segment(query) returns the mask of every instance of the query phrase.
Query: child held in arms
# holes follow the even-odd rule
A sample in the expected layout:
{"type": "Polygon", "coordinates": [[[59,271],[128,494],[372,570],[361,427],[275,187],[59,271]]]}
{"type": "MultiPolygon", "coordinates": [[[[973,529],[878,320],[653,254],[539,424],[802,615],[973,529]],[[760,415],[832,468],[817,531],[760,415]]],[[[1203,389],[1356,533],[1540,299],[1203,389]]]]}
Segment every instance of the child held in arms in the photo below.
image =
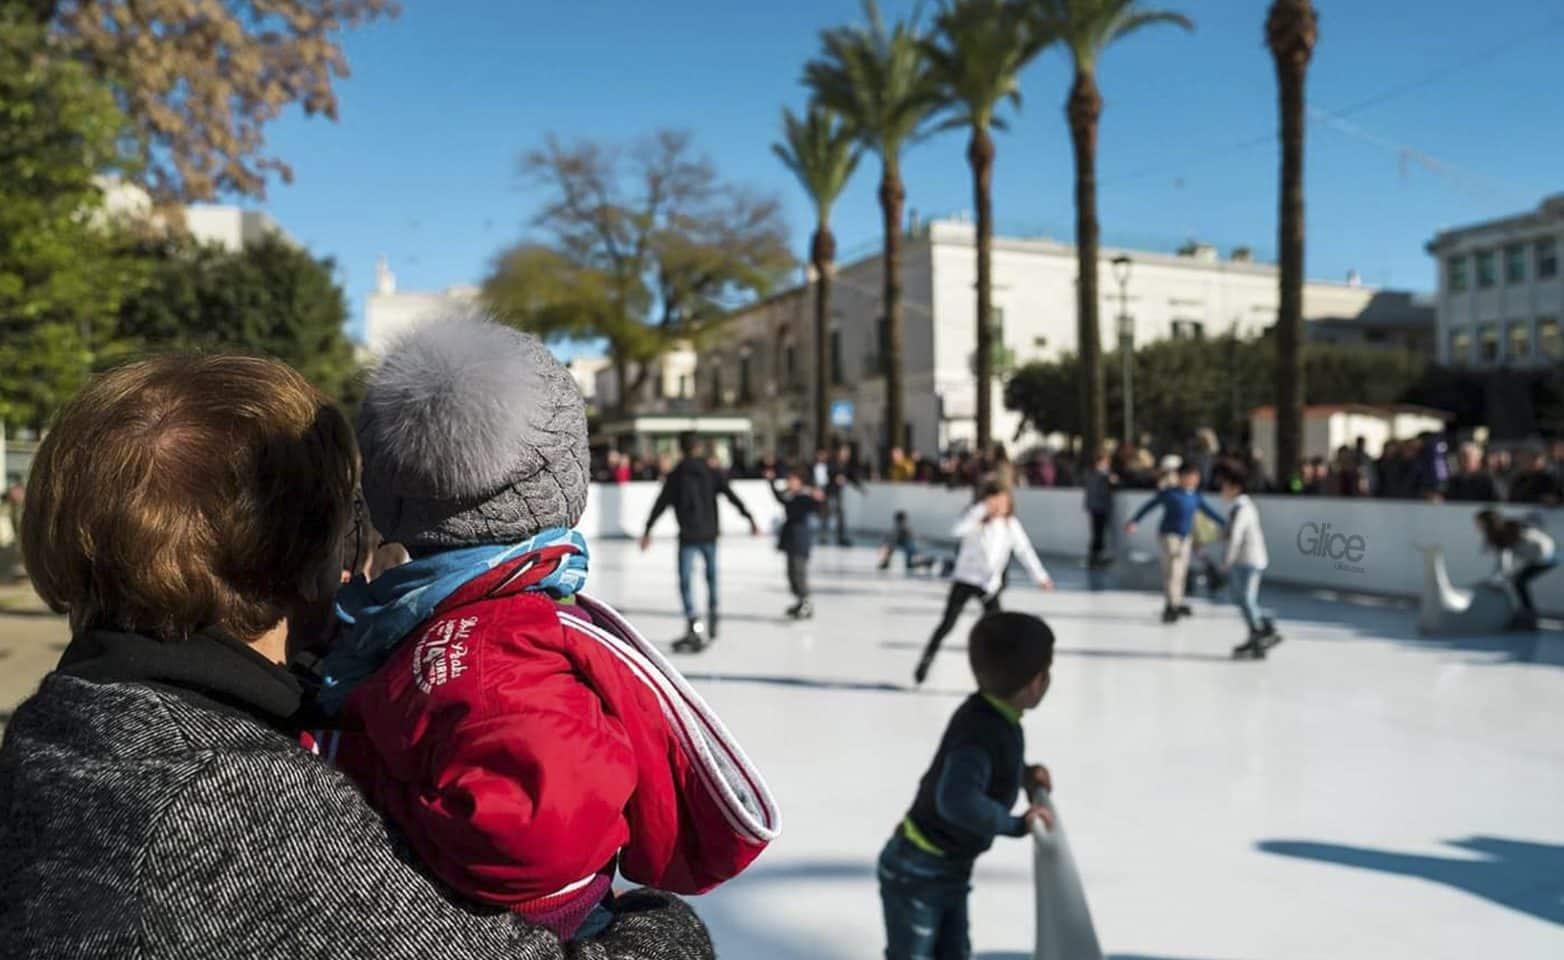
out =
{"type": "Polygon", "coordinates": [[[584,403],[571,376],[537,339],[479,318],[461,316],[433,319],[394,343],[369,380],[358,425],[363,461],[363,496],[376,531],[411,557],[370,582],[358,576],[339,595],[344,630],[325,658],[321,705],[341,731],[317,737],[319,748],[359,783],[377,809],[401,827],[413,849],[437,877],[468,898],[518,913],[567,939],[589,937],[611,923],[613,875],[676,893],[700,893],[744,870],[776,833],[776,809],[760,776],[706,705],[654,647],[609,606],[583,593],[590,554],[576,525],[586,505],[589,461],[584,403]]]}
{"type": "Polygon", "coordinates": [[[969,659],[979,687],[953,714],[909,811],[879,856],[878,874],[887,935],[886,960],[962,960],[970,956],[967,903],[971,873],[976,858],[988,850],[997,836],[1024,837],[1036,821],[1052,826],[1047,807],[1032,804],[1020,817],[1010,813],[1022,789],[1052,788],[1050,773],[1041,765],[1025,766],[1025,741],[1020,721],[1024,712],[1038,706],[1048,690],[1055,638],[1042,619],[1023,613],[1001,612],[988,614],[974,627],[969,639],[969,659]]]}

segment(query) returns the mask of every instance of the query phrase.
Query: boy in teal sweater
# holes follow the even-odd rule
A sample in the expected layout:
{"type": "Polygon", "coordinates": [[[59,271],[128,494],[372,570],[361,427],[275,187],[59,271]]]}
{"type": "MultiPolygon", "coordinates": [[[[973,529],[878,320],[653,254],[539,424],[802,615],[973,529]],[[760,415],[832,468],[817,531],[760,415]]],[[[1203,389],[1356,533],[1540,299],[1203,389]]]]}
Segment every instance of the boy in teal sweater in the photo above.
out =
{"type": "Polygon", "coordinates": [[[1033,615],[1003,611],[983,617],[969,637],[969,657],[979,688],[953,714],[931,765],[921,780],[915,801],[879,857],[878,875],[887,933],[886,960],[966,960],[970,955],[967,904],[971,872],[976,857],[987,851],[997,836],[1024,837],[1035,821],[1051,824],[1046,807],[1032,804],[1020,817],[1010,813],[1021,790],[1040,786],[1051,790],[1051,778],[1045,766],[1025,764],[1021,715],[1039,704],[1049,688],[1054,639],[1048,625],[1033,615]]]}

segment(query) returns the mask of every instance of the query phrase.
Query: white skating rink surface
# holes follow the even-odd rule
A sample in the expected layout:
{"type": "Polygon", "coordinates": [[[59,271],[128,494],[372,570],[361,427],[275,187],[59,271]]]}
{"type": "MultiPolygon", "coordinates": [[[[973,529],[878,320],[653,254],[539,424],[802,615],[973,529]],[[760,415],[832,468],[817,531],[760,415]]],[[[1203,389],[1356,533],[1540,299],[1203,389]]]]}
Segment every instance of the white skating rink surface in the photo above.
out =
{"type": "MultiPolygon", "coordinates": [[[[1054,561],[1060,591],[1045,595],[1014,575],[1005,606],[1043,615],[1058,637],[1053,688],[1041,707],[1024,718],[1030,758],[1048,764],[1104,949],[1118,960],[1564,958],[1564,634],[1451,641],[1419,641],[1408,609],[1266,589],[1288,640],[1265,662],[1232,662],[1226,654],[1243,632],[1235,608],[1195,599],[1196,616],[1170,628],[1159,624],[1160,598],[1146,593],[1089,592],[1085,571],[1054,561]]],[[[676,660],[759,764],[781,805],[783,834],[745,875],[695,902],[725,960],[827,960],[880,957],[883,938],[874,866],[878,851],[905,811],[951,711],[972,688],[964,646],[977,606],[957,626],[923,690],[911,690],[911,668],[942,607],[947,582],[876,572],[872,549],[822,549],[813,558],[816,620],[790,624],[781,558],[766,540],[729,536],[721,544],[722,635],[703,655],[676,660]]],[[[971,902],[974,955],[989,960],[1030,958],[1033,929],[1030,840],[1001,839],[977,865],[971,902]]],[[[681,632],[673,543],[662,539],[644,556],[624,542],[596,542],[589,590],[623,609],[648,636],[665,646],[681,632]]]]}

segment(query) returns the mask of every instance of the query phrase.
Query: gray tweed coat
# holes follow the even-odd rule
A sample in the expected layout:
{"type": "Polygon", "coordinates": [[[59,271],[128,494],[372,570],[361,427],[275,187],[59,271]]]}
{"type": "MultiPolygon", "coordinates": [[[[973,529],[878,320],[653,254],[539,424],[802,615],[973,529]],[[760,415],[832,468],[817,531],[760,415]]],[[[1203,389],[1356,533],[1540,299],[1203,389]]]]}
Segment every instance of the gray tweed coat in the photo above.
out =
{"type": "Polygon", "coordinates": [[[348,780],[296,746],[285,734],[221,703],[207,704],[156,684],[99,683],[56,672],[13,716],[0,751],[0,957],[9,958],[340,958],[662,960],[706,960],[714,955],[703,925],[681,901],[641,891],[619,898],[615,923],[599,939],[561,946],[554,936],[506,914],[458,905],[403,859],[398,844],[348,780]]]}

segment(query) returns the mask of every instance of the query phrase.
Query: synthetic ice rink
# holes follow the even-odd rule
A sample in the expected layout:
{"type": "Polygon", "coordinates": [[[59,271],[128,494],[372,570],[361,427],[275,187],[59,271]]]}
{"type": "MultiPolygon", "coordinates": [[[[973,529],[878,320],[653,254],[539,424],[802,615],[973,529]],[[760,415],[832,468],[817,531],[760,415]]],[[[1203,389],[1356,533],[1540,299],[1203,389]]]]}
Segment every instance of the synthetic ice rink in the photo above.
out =
{"type": "MultiPolygon", "coordinates": [[[[1053,688],[1041,707],[1024,720],[1031,759],[1048,764],[1104,948],[1113,957],[1175,960],[1564,957],[1564,634],[1431,642],[1416,638],[1411,609],[1266,589],[1288,640],[1265,662],[1233,662],[1227,653],[1243,632],[1235,609],[1196,598],[1195,617],[1170,628],[1159,624],[1160,599],[1152,594],[1089,590],[1085,571],[1054,560],[1059,592],[1044,595],[1013,572],[1005,606],[1043,615],[1059,638],[1053,688]]],[[[701,656],[675,659],[763,769],[782,808],[783,835],[743,877],[696,902],[725,960],[867,960],[884,949],[874,866],[879,849],[903,814],[951,711],[971,689],[964,641],[976,604],[950,638],[924,689],[911,690],[910,671],[943,603],[947,582],[877,572],[872,549],[821,549],[812,566],[817,617],[788,623],[782,560],[767,540],[730,536],[721,541],[722,638],[701,656]]],[[[672,542],[664,538],[643,555],[627,542],[595,542],[589,591],[615,604],[665,649],[682,631],[672,542]]],[[[1030,958],[1033,933],[1031,841],[1001,838],[977,868],[971,900],[974,954],[988,960],[1030,958]]]]}

